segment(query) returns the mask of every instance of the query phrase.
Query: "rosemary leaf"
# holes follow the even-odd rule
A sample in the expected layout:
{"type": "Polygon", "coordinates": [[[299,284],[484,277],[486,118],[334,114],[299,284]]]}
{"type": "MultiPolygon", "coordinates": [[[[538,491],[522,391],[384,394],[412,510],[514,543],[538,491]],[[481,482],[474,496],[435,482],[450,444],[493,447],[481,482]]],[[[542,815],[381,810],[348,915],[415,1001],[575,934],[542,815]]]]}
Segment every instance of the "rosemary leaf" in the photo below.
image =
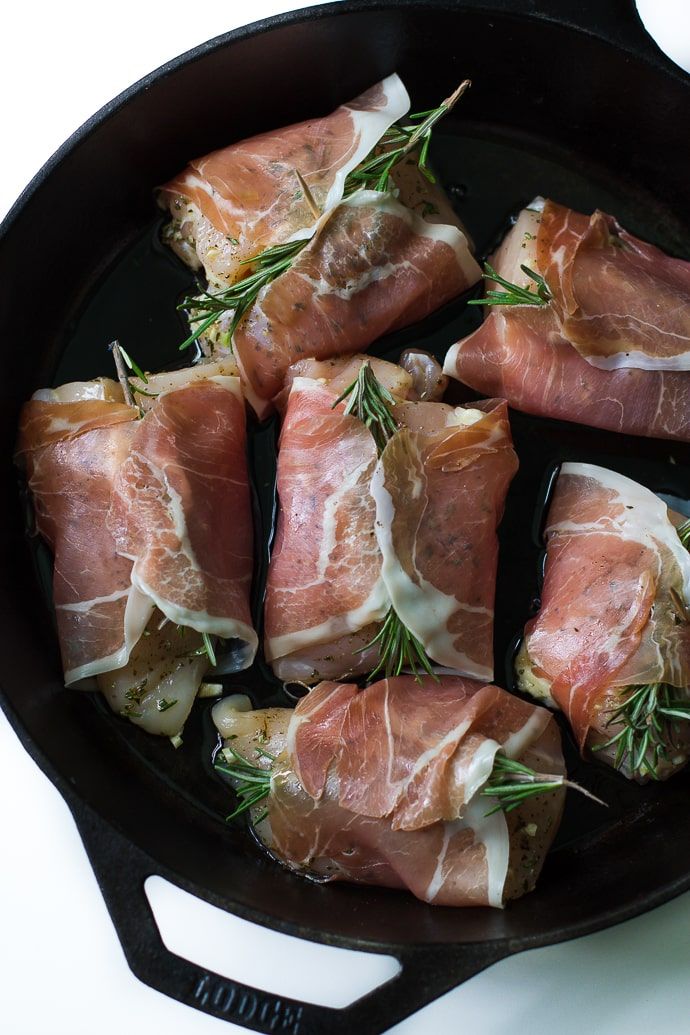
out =
{"type": "Polygon", "coordinates": [[[683,545],[688,549],[690,549],[690,518],[676,528],[677,533],[683,545]]]}
{"type": "Polygon", "coordinates": [[[125,350],[120,344],[119,349],[121,355],[129,369],[145,384],[148,384],[148,379],[144,372],[128,353],[125,350]]]}
{"type": "Polygon", "coordinates": [[[125,706],[120,712],[121,715],[128,718],[143,718],[143,712],[136,710],[134,703],[130,703],[125,706]]]}
{"type": "Polygon", "coordinates": [[[505,291],[489,290],[483,298],[469,300],[468,305],[508,305],[513,306],[520,305],[543,306],[548,304],[552,298],[551,293],[543,278],[525,265],[521,265],[521,269],[536,285],[536,290],[521,287],[506,280],[499,275],[489,263],[485,261],[483,274],[484,279],[497,283],[503,287],[505,291]]]}
{"type": "MultiPolygon", "coordinates": [[[[219,772],[235,781],[235,791],[239,799],[239,803],[236,809],[226,817],[226,821],[230,821],[245,812],[269,795],[271,780],[271,768],[266,769],[253,764],[227,744],[223,752],[226,759],[228,754],[235,760],[231,762],[225,761],[215,761],[214,768],[219,772]]],[[[266,752],[267,758],[272,759],[266,752]]],[[[261,818],[266,818],[264,813],[261,818]]]]}
{"type": "Polygon", "coordinates": [[[167,700],[166,698],[162,698],[157,701],[157,710],[160,712],[164,712],[168,710],[173,707],[177,703],[177,699],[167,700]]]}
{"type": "Polygon", "coordinates": [[[203,632],[202,635],[204,650],[209,659],[211,666],[215,668],[217,664],[217,661],[212,641],[208,633],[203,632]]]}
{"type": "Polygon", "coordinates": [[[157,398],[160,393],[156,393],[147,391],[135,384],[130,384],[132,392],[137,394],[151,398],[157,398]]]}

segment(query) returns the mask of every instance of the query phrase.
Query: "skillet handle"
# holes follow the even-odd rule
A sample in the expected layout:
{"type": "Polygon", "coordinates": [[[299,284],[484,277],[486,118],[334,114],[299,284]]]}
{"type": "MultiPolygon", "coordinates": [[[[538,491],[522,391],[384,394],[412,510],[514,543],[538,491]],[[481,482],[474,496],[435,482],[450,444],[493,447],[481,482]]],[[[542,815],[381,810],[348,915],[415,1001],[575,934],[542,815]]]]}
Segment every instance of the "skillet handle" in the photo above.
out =
{"type": "Polygon", "coordinates": [[[71,806],[78,828],[130,969],[141,981],[160,992],[198,1010],[261,1033],[292,1035],[377,1035],[510,953],[508,946],[496,943],[468,945],[461,950],[441,946],[406,950],[404,954],[394,951],[402,967],[395,977],[343,1009],[330,1008],[272,994],[232,980],[197,965],[169,951],[163,943],[143,886],[146,878],[161,871],[145,853],[133,845],[81,802],[71,801],[71,806]]]}

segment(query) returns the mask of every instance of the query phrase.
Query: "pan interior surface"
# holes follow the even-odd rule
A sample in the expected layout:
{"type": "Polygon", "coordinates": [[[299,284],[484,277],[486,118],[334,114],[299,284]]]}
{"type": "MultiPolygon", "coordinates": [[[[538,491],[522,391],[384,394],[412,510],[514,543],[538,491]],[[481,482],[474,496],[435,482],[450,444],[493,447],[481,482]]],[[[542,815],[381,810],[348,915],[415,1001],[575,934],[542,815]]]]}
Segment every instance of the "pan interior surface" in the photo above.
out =
{"type": "MultiPolygon", "coordinates": [[[[539,193],[586,212],[599,207],[616,215],[626,228],[675,254],[690,255],[690,227],[679,214],[690,212],[690,182],[676,161],[687,149],[687,112],[680,116],[680,97],[689,97],[678,79],[595,38],[548,22],[427,6],[330,14],[217,47],[159,77],[84,135],[27,199],[0,241],[0,271],[7,289],[1,305],[9,342],[3,386],[4,477],[12,498],[18,498],[9,464],[19,406],[38,385],[111,374],[105,344],[117,336],[141,365],[154,369],[179,363],[184,326],[175,306],[193,278],[160,244],[152,191],[191,157],[252,133],[329,110],[385,74],[398,70],[418,111],[438,102],[465,76],[473,78],[472,90],[435,138],[431,158],[481,256],[487,254],[519,210],[539,193]],[[30,298],[31,248],[38,241],[47,271],[40,316],[30,298]]],[[[665,785],[638,787],[597,763],[584,765],[563,725],[570,775],[608,803],[607,810],[570,794],[563,826],[535,892],[502,911],[433,909],[400,892],[308,883],[269,860],[243,828],[225,825],[229,796],[209,765],[214,738],[207,702],[197,702],[178,751],[111,714],[99,697],[64,690],[46,592],[46,552],[27,545],[19,506],[3,515],[3,631],[9,658],[1,681],[17,725],[62,784],[155,859],[162,872],[215,903],[278,928],[337,943],[377,947],[512,939],[524,946],[557,940],[633,914],[690,885],[690,842],[685,818],[690,777],[684,772],[665,785]]],[[[514,644],[538,594],[539,546],[535,538],[547,474],[566,458],[612,467],[681,502],[690,515],[689,446],[629,437],[513,413],[510,421],[522,467],[511,488],[502,527],[496,612],[495,679],[510,688],[514,644]]],[[[439,355],[481,319],[461,299],[423,323],[376,344],[371,352],[394,359],[402,347],[417,344],[439,355]]],[[[266,539],[273,505],[275,427],[253,428],[251,452],[259,519],[266,539]]],[[[278,700],[281,691],[264,665],[231,680],[251,693],[256,704],[278,700]]],[[[454,387],[456,402],[476,397],[454,387]]]]}

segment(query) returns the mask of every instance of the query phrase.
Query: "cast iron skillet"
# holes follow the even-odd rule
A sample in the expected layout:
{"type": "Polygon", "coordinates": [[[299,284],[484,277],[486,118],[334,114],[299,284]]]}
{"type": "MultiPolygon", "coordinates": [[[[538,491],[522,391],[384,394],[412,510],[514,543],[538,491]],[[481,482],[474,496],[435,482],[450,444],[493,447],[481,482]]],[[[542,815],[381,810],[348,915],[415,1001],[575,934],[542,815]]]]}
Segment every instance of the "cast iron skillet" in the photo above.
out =
{"type": "MultiPolygon", "coordinates": [[[[648,910],[690,887],[686,775],[659,787],[636,788],[599,765],[581,765],[565,732],[570,770],[612,804],[606,813],[583,801],[570,801],[562,831],[536,892],[500,911],[432,909],[401,893],[365,888],[311,885],[266,859],[243,829],[223,824],[229,795],[210,773],[211,728],[204,705],[197,705],[178,753],[113,716],[90,695],[64,691],[50,613],[30,568],[37,551],[28,551],[10,459],[19,407],[38,384],[107,372],[102,345],[117,334],[147,366],[169,364],[183,329],[173,306],[189,275],[156,244],[152,190],[196,155],[246,135],[329,110],[395,69],[402,75],[417,109],[429,107],[467,75],[475,85],[438,139],[434,158],[482,252],[505,230],[507,217],[540,192],[589,211],[599,203],[633,230],[678,254],[690,255],[689,79],[665,59],[644,33],[628,0],[476,0],[382,4],[363,1],[296,12],[228,34],[174,60],[112,102],[74,135],[31,183],[3,224],[0,240],[0,318],[4,339],[1,421],[6,506],[2,512],[3,706],[27,750],[58,787],[72,809],[130,965],[141,980],[187,1004],[262,1032],[380,1032],[488,965],[514,952],[582,935],[648,910]],[[302,937],[396,956],[402,965],[398,976],[342,1011],[300,1003],[225,980],[170,953],[162,944],[142,884],[153,872],[244,918],[302,937]],[[40,310],[32,290],[38,275],[41,285],[40,310]]],[[[512,487],[502,532],[496,627],[497,682],[510,678],[510,649],[538,590],[539,524],[550,476],[564,458],[603,462],[682,502],[690,497],[688,446],[618,436],[515,414],[512,427],[523,467],[512,487]]],[[[390,356],[408,341],[424,341],[440,354],[477,316],[456,303],[427,323],[380,346],[390,356]]],[[[271,426],[253,436],[253,465],[263,524],[271,514],[271,426]]],[[[261,673],[247,678],[258,702],[261,673]]]]}

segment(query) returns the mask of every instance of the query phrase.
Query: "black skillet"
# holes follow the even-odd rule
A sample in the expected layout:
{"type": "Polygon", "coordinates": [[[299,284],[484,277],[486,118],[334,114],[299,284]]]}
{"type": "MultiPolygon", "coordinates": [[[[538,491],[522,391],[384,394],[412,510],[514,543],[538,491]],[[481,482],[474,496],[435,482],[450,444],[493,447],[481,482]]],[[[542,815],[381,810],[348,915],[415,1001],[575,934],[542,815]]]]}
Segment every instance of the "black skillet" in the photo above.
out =
{"type": "MultiPolygon", "coordinates": [[[[2,512],[3,706],[25,747],[60,790],[71,807],[132,970],[152,987],[208,1013],[263,1032],[378,1033],[487,966],[517,951],[569,939],[630,918],[690,888],[689,780],[682,774],[663,787],[636,788],[603,767],[579,763],[567,732],[564,736],[571,769],[612,806],[605,812],[585,801],[570,801],[563,828],[536,892],[500,911],[432,909],[401,893],[342,885],[313,886],[266,859],[244,830],[223,824],[229,793],[210,774],[211,727],[203,702],[196,706],[178,753],[113,716],[93,696],[63,690],[51,615],[31,568],[45,577],[45,557],[28,547],[10,459],[19,406],[37,385],[108,372],[103,345],[117,334],[140,361],[153,368],[171,363],[183,329],[173,305],[191,278],[157,243],[152,189],[197,155],[235,139],[329,110],[395,69],[403,76],[417,110],[430,107],[468,75],[475,85],[437,139],[433,158],[481,252],[489,249],[511,214],[539,192],[588,211],[598,205],[618,215],[624,225],[675,253],[690,255],[690,80],[663,56],[643,31],[629,0],[467,0],[455,3],[343,3],[281,16],[213,40],[162,68],[112,102],[73,136],[33,181],[3,224],[0,240],[0,320],[4,343],[1,417],[6,505],[2,512]],[[393,954],[402,962],[399,975],[342,1011],[300,1003],[225,980],[170,953],[162,944],[142,884],[153,872],[244,918],[288,933],[335,945],[393,954]]],[[[608,464],[681,501],[690,498],[689,447],[620,436],[514,414],[513,428],[522,468],[512,487],[503,527],[496,627],[497,681],[510,680],[510,650],[538,591],[539,525],[549,474],[564,457],[608,464]]],[[[379,347],[386,356],[413,340],[429,343],[439,354],[478,318],[460,303],[379,347]]],[[[264,530],[270,522],[273,427],[253,435],[254,469],[264,530]]],[[[258,670],[244,680],[259,701],[275,692],[258,670]]]]}

